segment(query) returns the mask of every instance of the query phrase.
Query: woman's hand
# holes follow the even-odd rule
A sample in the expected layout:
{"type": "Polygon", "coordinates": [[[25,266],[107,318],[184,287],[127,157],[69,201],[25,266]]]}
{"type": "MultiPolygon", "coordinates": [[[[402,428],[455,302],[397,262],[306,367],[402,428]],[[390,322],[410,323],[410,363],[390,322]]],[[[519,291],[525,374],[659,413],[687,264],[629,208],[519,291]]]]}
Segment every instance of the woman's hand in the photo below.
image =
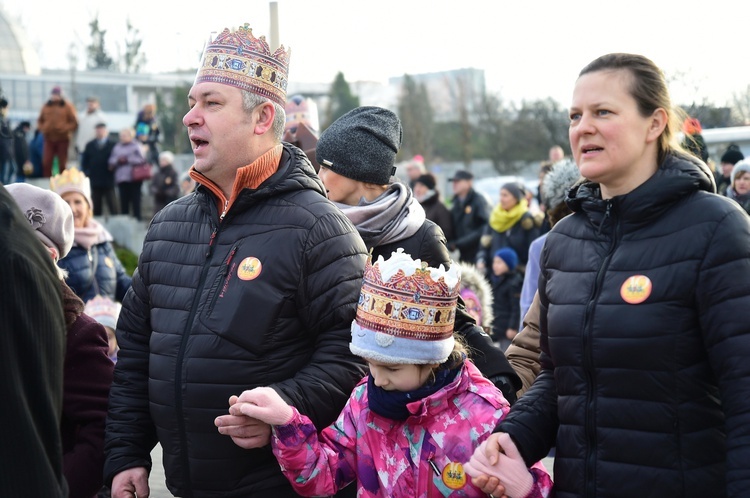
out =
{"type": "Polygon", "coordinates": [[[466,471],[472,478],[472,482],[484,492],[497,496],[505,494],[510,498],[524,498],[532,491],[534,480],[515,444],[507,433],[494,433],[476,449],[470,460],[464,467],[466,471]]]}

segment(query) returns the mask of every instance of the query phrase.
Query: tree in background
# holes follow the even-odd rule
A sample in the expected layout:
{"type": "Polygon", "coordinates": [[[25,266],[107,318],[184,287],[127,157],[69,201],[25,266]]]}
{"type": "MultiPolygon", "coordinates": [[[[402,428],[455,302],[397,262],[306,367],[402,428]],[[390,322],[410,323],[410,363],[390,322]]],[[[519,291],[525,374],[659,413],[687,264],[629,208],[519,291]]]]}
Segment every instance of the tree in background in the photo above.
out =
{"type": "Polygon", "coordinates": [[[121,68],[121,72],[128,73],[138,73],[145,64],[146,60],[145,54],[141,52],[142,41],[139,35],[139,30],[133,26],[129,18],[126,21],[127,30],[125,42],[125,48],[124,53],[120,61],[121,68]]]}
{"type": "Polygon", "coordinates": [[[114,67],[114,62],[107,52],[105,45],[105,36],[107,31],[100,28],[97,12],[95,17],[89,23],[91,38],[91,43],[87,48],[87,69],[91,70],[100,69],[108,70],[114,67]]]}
{"type": "Polygon", "coordinates": [[[339,72],[336,76],[330,90],[328,106],[326,110],[326,125],[322,128],[326,128],[337,119],[353,109],[360,106],[359,97],[353,94],[349,85],[345,78],[343,73],[339,72]]]}
{"type": "Polygon", "coordinates": [[[402,90],[398,104],[398,114],[404,130],[403,143],[399,154],[399,158],[410,158],[418,154],[424,157],[426,164],[432,158],[433,142],[432,144],[434,121],[434,114],[425,85],[417,83],[410,75],[406,74],[403,80],[402,90]]]}
{"type": "Polygon", "coordinates": [[[192,152],[182,120],[185,114],[189,111],[188,100],[189,85],[177,86],[173,91],[166,93],[159,91],[156,95],[156,107],[160,110],[159,115],[159,121],[161,133],[162,145],[162,149],[172,151],[176,154],[188,153],[192,152]]]}
{"type": "Polygon", "coordinates": [[[748,85],[744,92],[735,93],[733,96],[734,111],[734,115],[739,126],[744,125],[750,125],[750,85],[748,85]]]}
{"type": "Polygon", "coordinates": [[[513,172],[509,170],[506,160],[507,139],[509,120],[507,112],[504,108],[502,100],[499,94],[490,94],[486,93],[481,97],[482,101],[479,127],[479,149],[485,151],[487,157],[491,160],[494,169],[500,174],[509,174],[513,172]]]}

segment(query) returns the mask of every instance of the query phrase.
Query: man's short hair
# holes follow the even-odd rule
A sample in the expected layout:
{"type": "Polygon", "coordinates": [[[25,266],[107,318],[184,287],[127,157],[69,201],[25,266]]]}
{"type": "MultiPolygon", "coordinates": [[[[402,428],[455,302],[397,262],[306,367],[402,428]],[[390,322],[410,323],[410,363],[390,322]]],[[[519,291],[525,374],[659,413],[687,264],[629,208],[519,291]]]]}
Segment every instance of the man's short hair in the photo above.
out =
{"type": "Polygon", "coordinates": [[[252,92],[244,90],[242,90],[243,104],[243,110],[249,114],[253,109],[262,104],[268,102],[274,105],[275,113],[275,118],[272,126],[274,135],[277,141],[281,141],[283,135],[286,122],[286,114],[284,108],[276,102],[252,92]]]}

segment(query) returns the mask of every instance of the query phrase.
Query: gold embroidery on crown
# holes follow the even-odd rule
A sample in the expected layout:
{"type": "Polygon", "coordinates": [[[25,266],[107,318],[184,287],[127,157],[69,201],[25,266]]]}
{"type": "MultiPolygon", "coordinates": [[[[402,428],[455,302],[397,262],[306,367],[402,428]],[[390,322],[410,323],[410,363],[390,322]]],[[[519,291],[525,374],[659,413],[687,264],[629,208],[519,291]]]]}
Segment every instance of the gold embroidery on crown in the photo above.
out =
{"type": "Polygon", "coordinates": [[[382,281],[379,269],[368,261],[365,268],[363,283],[358,303],[356,321],[361,327],[378,332],[383,332],[399,337],[420,340],[441,340],[452,336],[459,285],[449,289],[442,277],[434,282],[426,265],[407,277],[401,269],[386,282],[382,281]]]}
{"type": "Polygon", "coordinates": [[[234,86],[266,97],[284,106],[286,102],[287,81],[288,69],[291,52],[282,45],[272,54],[264,35],[257,39],[253,34],[250,25],[246,23],[233,32],[227,27],[213,40],[206,44],[195,82],[210,81],[234,86]]]}

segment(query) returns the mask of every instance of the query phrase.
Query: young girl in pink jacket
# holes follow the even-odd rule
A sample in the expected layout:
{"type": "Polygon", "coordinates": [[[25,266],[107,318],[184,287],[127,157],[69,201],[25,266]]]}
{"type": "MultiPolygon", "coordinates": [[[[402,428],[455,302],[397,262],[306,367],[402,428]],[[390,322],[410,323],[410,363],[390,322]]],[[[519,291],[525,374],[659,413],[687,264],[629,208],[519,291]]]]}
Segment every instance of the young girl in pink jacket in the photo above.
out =
{"type": "MultiPolygon", "coordinates": [[[[246,391],[237,399],[230,400],[230,414],[256,418],[273,426],[272,447],[284,473],[297,492],[304,496],[332,495],[353,481],[357,481],[358,497],[478,497],[487,495],[474,486],[463,466],[509,410],[509,405],[500,392],[466,357],[464,346],[454,339],[453,324],[460,277],[457,264],[450,270],[429,268],[400,251],[386,261],[381,257],[375,264],[367,263],[356,317],[352,325],[351,351],[369,362],[370,373],[355,388],[337,421],[319,433],[307,417],[285,402],[273,388],[265,387],[246,391]]],[[[546,497],[553,483],[540,462],[529,470],[518,456],[505,477],[506,495],[511,498],[546,497]]]]}

